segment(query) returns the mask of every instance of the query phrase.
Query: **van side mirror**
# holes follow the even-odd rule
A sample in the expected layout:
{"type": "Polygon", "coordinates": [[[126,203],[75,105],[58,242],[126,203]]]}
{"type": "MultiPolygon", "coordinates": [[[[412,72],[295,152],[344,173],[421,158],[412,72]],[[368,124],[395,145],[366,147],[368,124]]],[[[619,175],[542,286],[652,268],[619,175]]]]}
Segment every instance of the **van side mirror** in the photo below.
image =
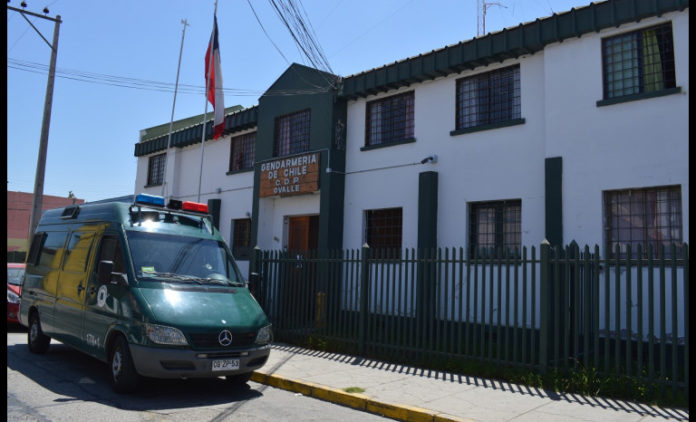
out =
{"type": "Polygon", "coordinates": [[[105,260],[99,261],[98,270],[98,281],[100,285],[107,284],[119,284],[124,286],[128,285],[126,277],[124,273],[113,272],[113,261],[105,260]]]}
{"type": "Polygon", "coordinates": [[[113,261],[101,260],[98,265],[98,280],[99,284],[109,284],[111,280],[111,276],[113,268],[113,261]]]}

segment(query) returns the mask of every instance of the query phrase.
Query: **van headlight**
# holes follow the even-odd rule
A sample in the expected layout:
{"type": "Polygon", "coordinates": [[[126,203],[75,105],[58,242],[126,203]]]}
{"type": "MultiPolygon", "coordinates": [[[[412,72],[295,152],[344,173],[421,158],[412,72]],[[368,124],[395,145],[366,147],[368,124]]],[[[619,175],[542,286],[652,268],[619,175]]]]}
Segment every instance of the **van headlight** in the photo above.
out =
{"type": "Polygon", "coordinates": [[[15,293],[9,289],[7,289],[7,303],[18,304],[20,303],[20,297],[15,293]]]}
{"type": "Polygon", "coordinates": [[[260,329],[256,337],[255,344],[265,345],[266,344],[270,343],[272,340],[272,335],[271,324],[260,329]]]}
{"type": "Polygon", "coordinates": [[[175,345],[189,345],[183,333],[177,328],[152,324],[145,324],[146,334],[150,341],[158,344],[175,345]]]}

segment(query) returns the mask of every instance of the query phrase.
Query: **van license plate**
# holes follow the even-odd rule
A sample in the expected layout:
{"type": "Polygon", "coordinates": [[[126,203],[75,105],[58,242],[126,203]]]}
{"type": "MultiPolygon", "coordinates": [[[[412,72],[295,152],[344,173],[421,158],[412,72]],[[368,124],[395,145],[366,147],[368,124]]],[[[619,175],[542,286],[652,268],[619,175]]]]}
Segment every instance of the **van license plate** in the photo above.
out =
{"type": "Polygon", "coordinates": [[[222,360],[212,360],[212,371],[219,371],[238,370],[240,366],[240,362],[239,359],[226,359],[222,360]]]}

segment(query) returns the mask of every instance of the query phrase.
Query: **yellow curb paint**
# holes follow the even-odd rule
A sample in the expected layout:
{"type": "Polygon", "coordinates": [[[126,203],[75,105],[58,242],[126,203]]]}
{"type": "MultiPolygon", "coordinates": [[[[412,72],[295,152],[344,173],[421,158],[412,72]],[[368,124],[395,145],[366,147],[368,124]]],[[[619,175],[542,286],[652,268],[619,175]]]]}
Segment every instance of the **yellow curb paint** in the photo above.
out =
{"type": "Polygon", "coordinates": [[[394,419],[412,422],[432,422],[434,419],[437,413],[429,410],[405,405],[388,404],[372,400],[368,400],[366,410],[372,413],[379,414],[394,419]]]}
{"type": "Polygon", "coordinates": [[[415,422],[472,422],[467,419],[462,419],[452,416],[435,412],[430,410],[407,405],[383,403],[371,399],[367,396],[362,394],[348,393],[344,391],[311,383],[289,379],[272,374],[265,374],[258,372],[254,372],[251,377],[252,381],[323,400],[347,406],[355,409],[369,412],[402,421],[415,422]]]}
{"type": "Polygon", "coordinates": [[[439,414],[434,417],[434,418],[433,422],[474,422],[474,421],[470,419],[466,419],[458,418],[458,417],[446,414],[439,414]]]}

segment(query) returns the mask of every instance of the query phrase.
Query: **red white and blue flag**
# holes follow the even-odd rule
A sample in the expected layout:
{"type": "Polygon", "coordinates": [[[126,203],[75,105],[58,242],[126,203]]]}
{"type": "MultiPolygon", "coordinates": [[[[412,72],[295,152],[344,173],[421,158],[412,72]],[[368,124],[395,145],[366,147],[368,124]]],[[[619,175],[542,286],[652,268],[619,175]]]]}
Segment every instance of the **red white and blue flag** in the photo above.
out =
{"type": "Polygon", "coordinates": [[[214,15],[214,26],[210,41],[205,56],[205,73],[208,86],[207,91],[207,99],[213,105],[214,111],[214,132],[213,139],[219,138],[222,134],[224,130],[224,101],[223,86],[218,39],[218,33],[216,15],[214,15]],[[211,51],[213,56],[211,57],[211,51]]]}

